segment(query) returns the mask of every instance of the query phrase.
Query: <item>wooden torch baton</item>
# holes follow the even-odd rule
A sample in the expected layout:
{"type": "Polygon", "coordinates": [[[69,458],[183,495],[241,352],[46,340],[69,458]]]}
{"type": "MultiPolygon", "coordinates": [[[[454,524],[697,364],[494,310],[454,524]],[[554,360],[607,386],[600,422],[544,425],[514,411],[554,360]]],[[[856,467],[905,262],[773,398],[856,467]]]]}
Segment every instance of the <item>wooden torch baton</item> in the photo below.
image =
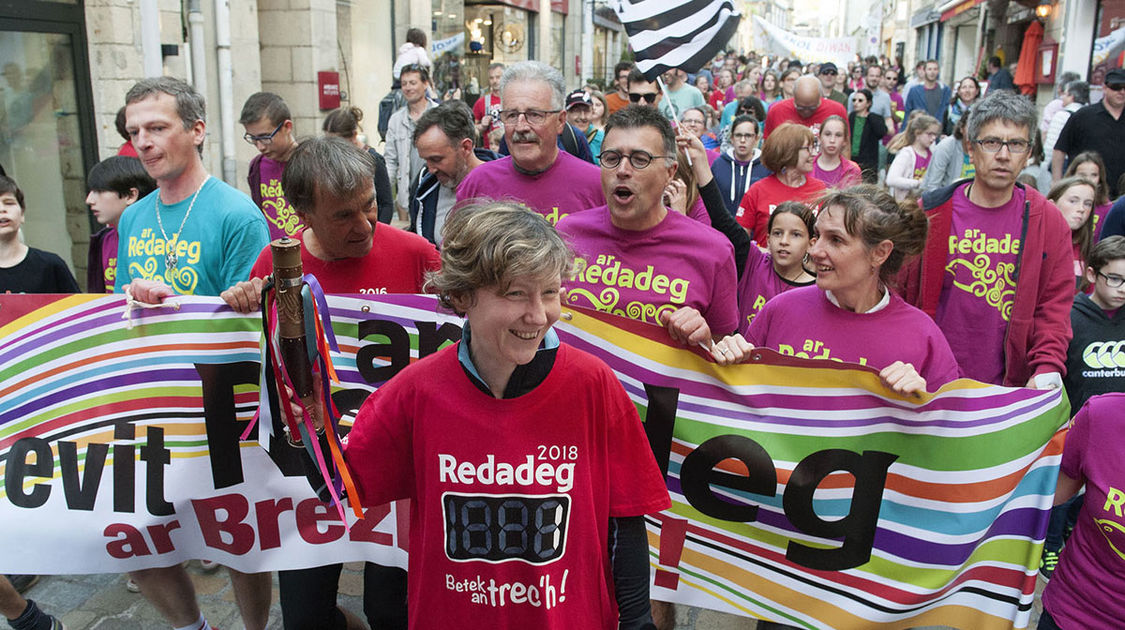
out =
{"type": "MultiPolygon", "coordinates": [[[[271,242],[274,284],[277,304],[280,357],[297,396],[312,416],[315,425],[319,431],[322,427],[315,396],[312,368],[307,352],[302,295],[303,279],[300,240],[285,237],[271,242]]],[[[301,445],[301,435],[290,435],[290,442],[301,445]]],[[[280,404],[288,404],[283,400],[280,404]]]]}

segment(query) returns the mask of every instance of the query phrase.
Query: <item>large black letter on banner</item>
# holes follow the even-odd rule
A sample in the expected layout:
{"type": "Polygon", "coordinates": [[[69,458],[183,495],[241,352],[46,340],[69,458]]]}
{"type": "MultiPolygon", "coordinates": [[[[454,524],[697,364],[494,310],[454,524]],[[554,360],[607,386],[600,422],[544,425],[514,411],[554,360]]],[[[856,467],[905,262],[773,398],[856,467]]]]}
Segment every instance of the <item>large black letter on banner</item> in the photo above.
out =
{"type": "Polygon", "coordinates": [[[870,558],[888,468],[899,456],[890,453],[875,451],[866,451],[862,454],[840,449],[829,449],[813,453],[798,463],[790,477],[783,496],[784,511],[790,522],[804,533],[825,538],[844,538],[841,547],[833,549],[814,548],[791,540],[787,548],[786,557],[791,561],[806,567],[819,570],[843,570],[865,564],[870,558]],[[846,471],[855,478],[849,514],[839,520],[827,521],[817,515],[813,506],[813,496],[818,485],[831,473],[837,471],[846,471]]]}
{"type": "Polygon", "coordinates": [[[34,484],[30,492],[25,492],[23,487],[25,476],[35,476],[50,480],[53,476],[54,464],[54,457],[48,442],[40,438],[28,437],[17,440],[9,451],[5,469],[5,488],[7,496],[13,505],[22,508],[36,508],[42,506],[48,499],[51,489],[48,484],[34,484]],[[35,452],[35,464],[28,464],[26,460],[29,452],[35,452]]]}
{"type": "Polygon", "coordinates": [[[445,322],[439,327],[435,321],[414,321],[418,331],[418,354],[419,358],[425,357],[438,351],[441,345],[446,342],[455,342],[461,339],[462,335],[461,327],[450,322],[445,322]]]}
{"type": "Polygon", "coordinates": [[[385,335],[388,339],[388,343],[372,343],[361,347],[356,354],[356,363],[360,373],[368,384],[375,385],[386,381],[409,365],[411,345],[409,335],[406,329],[393,321],[383,320],[368,320],[359,322],[358,329],[359,338],[363,339],[375,335],[385,335]],[[390,357],[390,365],[375,367],[374,359],[384,356],[390,357]]]}
{"type": "Polygon", "coordinates": [[[260,362],[238,362],[226,364],[194,364],[201,379],[205,421],[213,480],[215,490],[240,484],[244,480],[239,442],[240,435],[243,428],[237,420],[235,411],[234,390],[235,385],[244,384],[259,385],[260,362]]]}
{"type": "Polygon", "coordinates": [[[681,486],[684,495],[692,506],[707,515],[728,521],[749,522],[756,520],[758,506],[741,504],[719,498],[711,489],[712,484],[770,497],[776,494],[776,472],[771,458],[761,445],[749,438],[735,435],[722,435],[707,440],[701,444],[684,459],[680,474],[681,486]],[[748,477],[713,470],[718,463],[731,458],[739,459],[748,468],[748,477]]]}
{"type": "Polygon", "coordinates": [[[679,389],[644,384],[647,402],[644,424],[644,429],[662,476],[666,477],[669,466],[671,447],[678,404],[679,389]]]}

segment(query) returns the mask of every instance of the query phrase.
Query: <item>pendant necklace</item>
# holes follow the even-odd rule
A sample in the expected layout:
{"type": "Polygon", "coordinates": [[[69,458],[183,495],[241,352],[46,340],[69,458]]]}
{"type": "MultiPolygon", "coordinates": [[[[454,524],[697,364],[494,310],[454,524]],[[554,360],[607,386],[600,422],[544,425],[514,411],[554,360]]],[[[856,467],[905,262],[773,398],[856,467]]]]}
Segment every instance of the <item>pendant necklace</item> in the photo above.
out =
{"type": "Polygon", "coordinates": [[[168,237],[163,226],[160,211],[161,204],[159,192],[157,193],[156,202],[156,215],[157,221],[166,245],[166,251],[165,256],[166,268],[168,272],[174,274],[178,261],[178,257],[175,251],[179,236],[203,187],[211,177],[208,175],[193,196],[180,226],[170,240],[168,237]]]}

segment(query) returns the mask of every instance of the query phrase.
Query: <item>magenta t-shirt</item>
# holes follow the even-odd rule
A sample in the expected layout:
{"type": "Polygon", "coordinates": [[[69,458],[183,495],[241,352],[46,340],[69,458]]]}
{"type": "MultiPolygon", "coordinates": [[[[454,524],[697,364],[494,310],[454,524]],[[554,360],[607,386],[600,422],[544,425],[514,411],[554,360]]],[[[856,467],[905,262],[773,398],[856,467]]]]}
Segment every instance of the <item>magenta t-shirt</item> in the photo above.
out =
{"type": "Polygon", "coordinates": [[[1005,205],[995,208],[984,208],[972,203],[966,195],[967,182],[954,190],[952,220],[943,285],[935,319],[939,327],[943,331],[965,376],[985,383],[1002,384],[1005,372],[1004,341],[1015,294],[1016,277],[1025,195],[1021,187],[1014,188],[1012,199],[1005,205]]]}
{"type": "Polygon", "coordinates": [[[671,210],[659,224],[649,229],[638,231],[623,230],[613,226],[607,206],[602,206],[565,217],[557,226],[575,252],[577,273],[574,279],[565,282],[567,305],[591,308],[658,325],[660,313],[688,306],[695,308],[705,317],[713,335],[725,335],[737,330],[738,314],[735,291],[737,282],[733,248],[729,240],[713,229],[671,210]]]}
{"type": "Polygon", "coordinates": [[[924,156],[920,155],[917,151],[913,151],[915,156],[913,173],[911,178],[920,181],[922,180],[931,161],[933,153],[932,150],[927,150],[927,154],[924,156]]]}
{"type": "Polygon", "coordinates": [[[1125,452],[1125,394],[1113,393],[1091,398],[1075,417],[1067,435],[1060,470],[1073,479],[1085,482],[1086,494],[1072,534],[1064,547],[1059,563],[1041,598],[1044,606],[1061,628],[1118,628],[1125,611],[1125,540],[1125,470],[1121,465],[1125,452]]]}
{"type": "Polygon", "coordinates": [[[841,159],[841,163],[835,169],[829,170],[824,170],[819,166],[819,162],[814,162],[814,166],[813,177],[821,181],[831,188],[846,188],[861,183],[861,170],[857,164],[851,160],[841,159]]]}
{"type": "Polygon", "coordinates": [[[712,224],[705,205],[701,197],[696,199],[695,203],[691,207],[687,209],[687,215],[688,217],[705,225],[711,228],[712,224]]]}
{"type": "Polygon", "coordinates": [[[111,227],[104,235],[101,241],[101,252],[100,252],[103,271],[103,276],[106,293],[113,293],[116,277],[117,258],[119,239],[119,234],[115,227],[111,227]]]}
{"type": "Polygon", "coordinates": [[[1112,202],[1107,202],[1107,203],[1094,207],[1093,213],[1094,217],[1093,221],[1094,237],[1093,243],[1095,243],[1101,239],[1101,232],[1104,225],[1104,221],[1112,206],[1112,202]]]}
{"type": "Polygon", "coordinates": [[[755,245],[751,244],[743,273],[738,284],[739,330],[745,337],[752,321],[766,303],[780,293],[796,288],[813,284],[815,280],[799,284],[784,279],[777,274],[773,267],[772,256],[755,245]]]}
{"type": "Polygon", "coordinates": [[[532,176],[518,172],[510,156],[485,163],[472,170],[462,181],[457,190],[457,201],[476,198],[507,199],[517,200],[547,218],[553,225],[569,214],[590,208],[605,205],[600,178],[600,168],[560,150],[557,159],[547,170],[532,176]]]}
{"type": "Polygon", "coordinates": [[[857,313],[836,306],[818,286],[808,286],[787,291],[769,300],[751,323],[746,338],[753,345],[773,349],[782,354],[806,358],[834,360],[865,365],[881,370],[896,361],[911,363],[927,383],[927,390],[932,391],[959,377],[960,371],[946,340],[932,319],[920,310],[906,303],[892,291],[887,306],[875,312],[857,313]]]}
{"type": "Polygon", "coordinates": [[[282,174],[286,164],[263,156],[259,163],[260,181],[261,209],[267,220],[271,240],[281,238],[285,236],[292,237],[305,228],[296,212],[289,204],[284,195],[281,184],[282,174]]]}

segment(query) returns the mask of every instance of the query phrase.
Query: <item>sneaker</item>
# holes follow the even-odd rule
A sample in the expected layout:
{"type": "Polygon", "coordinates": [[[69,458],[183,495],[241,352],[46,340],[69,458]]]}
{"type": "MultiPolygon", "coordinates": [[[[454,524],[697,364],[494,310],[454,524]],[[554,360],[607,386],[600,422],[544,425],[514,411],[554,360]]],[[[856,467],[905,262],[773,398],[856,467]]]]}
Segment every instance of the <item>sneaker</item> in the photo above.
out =
{"type": "Polygon", "coordinates": [[[6,577],[18,593],[22,594],[34,586],[39,581],[40,577],[39,575],[6,575],[6,577]]]}
{"type": "Polygon", "coordinates": [[[135,580],[131,579],[127,579],[126,586],[127,591],[133,593],[140,593],[141,589],[139,585],[135,580]]]}
{"type": "Polygon", "coordinates": [[[1049,581],[1051,578],[1059,560],[1059,552],[1045,550],[1042,556],[1039,571],[1040,574],[1045,581],[1049,581]]]}
{"type": "Polygon", "coordinates": [[[217,562],[209,560],[200,560],[201,567],[203,571],[210,573],[215,571],[221,566],[217,562]]]}
{"type": "Polygon", "coordinates": [[[57,618],[49,614],[48,616],[51,622],[50,630],[66,630],[66,626],[57,618]]]}

